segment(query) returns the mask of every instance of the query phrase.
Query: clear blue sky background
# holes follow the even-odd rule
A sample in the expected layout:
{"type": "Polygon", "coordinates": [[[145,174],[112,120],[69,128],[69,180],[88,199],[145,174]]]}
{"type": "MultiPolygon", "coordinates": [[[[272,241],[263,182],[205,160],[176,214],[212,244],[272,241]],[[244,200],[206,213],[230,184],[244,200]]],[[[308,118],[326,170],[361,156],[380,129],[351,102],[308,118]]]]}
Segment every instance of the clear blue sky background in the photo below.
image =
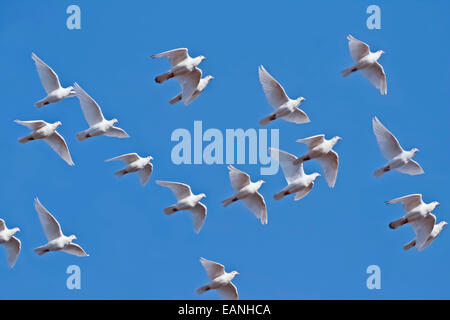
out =
{"type": "MultiPolygon", "coordinates": [[[[0,298],[55,299],[217,299],[215,291],[199,296],[193,290],[208,280],[198,260],[201,256],[223,263],[227,269],[241,272],[235,280],[241,299],[449,299],[450,233],[446,229],[425,252],[403,251],[402,246],[415,237],[408,225],[392,232],[387,224],[404,213],[399,205],[385,206],[384,201],[411,193],[423,193],[425,202],[441,201],[435,213],[439,220],[450,220],[450,203],[448,192],[450,70],[448,32],[450,26],[448,1],[394,1],[227,1],[108,1],[54,1],[2,1],[0,5],[0,43],[1,147],[0,214],[9,227],[21,227],[22,252],[14,269],[7,266],[5,249],[0,249],[0,298]],[[172,131],[177,128],[193,129],[193,120],[203,120],[203,128],[259,128],[258,120],[271,112],[258,80],[257,67],[262,63],[284,86],[290,97],[304,96],[303,109],[313,121],[307,125],[297,125],[278,120],[267,127],[280,129],[280,148],[301,155],[306,148],[294,140],[321,133],[344,137],[336,147],[341,160],[336,188],[330,190],[321,176],[310,194],[298,203],[289,198],[274,202],[272,196],[286,184],[281,173],[263,178],[268,182],[260,189],[268,204],[269,224],[263,227],[240,202],[223,209],[219,202],[233,193],[225,165],[173,165],[170,159],[172,131]],[[34,51],[57,72],[64,87],[76,81],[101,105],[106,118],[119,118],[119,125],[131,135],[131,139],[95,138],[79,143],[74,134],[87,128],[76,97],[38,110],[33,103],[45,96],[30,54],[34,51]],[[174,79],[158,86],[152,79],[169,68],[166,60],[151,60],[150,55],[177,47],[189,47],[191,55],[206,55],[202,69],[216,78],[190,107],[168,105],[168,100],[180,91],[174,79]],[[426,174],[413,177],[392,172],[376,180],[371,173],[385,163],[371,129],[371,118],[376,115],[399,139],[405,148],[417,147],[422,151],[416,155],[426,174]],[[370,44],[372,49],[386,51],[381,60],[387,74],[388,96],[383,96],[359,73],[343,79],[339,72],[351,64],[346,37],[348,33],[370,44]],[[80,258],[57,252],[38,257],[32,250],[46,241],[33,205],[35,195],[59,220],[65,233],[75,235],[91,257],[80,258]],[[161,210],[176,201],[170,191],[153,183],[158,179],[190,183],[195,193],[207,193],[208,218],[199,236],[194,234],[189,213],[166,217],[161,210]],[[61,134],[67,139],[76,167],[69,167],[42,141],[21,145],[16,140],[29,131],[14,123],[13,119],[62,121],[61,134]],[[154,156],[154,172],[148,185],[142,189],[135,174],[119,179],[113,175],[123,164],[104,163],[104,159],[130,152],[154,156]],[[377,3],[382,9],[382,30],[366,29],[366,7],[377,3]],[[66,9],[72,3],[82,7],[82,30],[66,29],[66,9]],[[66,289],[66,268],[75,263],[82,270],[82,290],[66,289]],[[381,290],[366,289],[366,268],[373,264],[381,266],[381,290]]],[[[260,178],[259,165],[240,165],[255,180],[260,178]]],[[[321,170],[316,161],[305,164],[306,172],[321,170]]]]}

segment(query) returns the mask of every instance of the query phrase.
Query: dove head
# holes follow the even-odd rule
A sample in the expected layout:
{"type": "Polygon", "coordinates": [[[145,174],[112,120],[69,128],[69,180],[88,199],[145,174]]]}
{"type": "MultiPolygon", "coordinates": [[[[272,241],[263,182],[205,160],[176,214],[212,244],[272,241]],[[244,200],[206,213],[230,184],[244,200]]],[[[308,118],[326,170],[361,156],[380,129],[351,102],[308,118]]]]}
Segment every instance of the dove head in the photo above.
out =
{"type": "Polygon", "coordinates": [[[71,242],[77,239],[78,238],[74,235],[70,235],[68,238],[70,239],[70,243],[71,242]]]}
{"type": "Polygon", "coordinates": [[[298,102],[297,106],[301,104],[302,102],[306,100],[304,97],[300,97],[296,99],[297,104],[298,102]]]}
{"type": "Polygon", "coordinates": [[[412,151],[411,152],[414,154],[415,154],[420,151],[418,150],[420,149],[414,148],[410,150],[412,151]]]}
{"type": "Polygon", "coordinates": [[[445,221],[443,221],[439,223],[439,226],[441,227],[441,231],[448,223],[445,221]]]}
{"type": "Polygon", "coordinates": [[[379,49],[376,53],[378,57],[382,57],[380,56],[385,53],[384,51],[380,50],[379,49]]]}
{"type": "Polygon", "coordinates": [[[435,208],[440,205],[440,203],[436,201],[433,201],[431,204],[433,209],[432,210],[434,210],[434,208],[435,208]]]}
{"type": "Polygon", "coordinates": [[[208,82],[213,79],[214,79],[214,77],[210,75],[207,75],[205,78],[207,82],[208,82]]]}
{"type": "Polygon", "coordinates": [[[321,174],[316,172],[314,173],[312,173],[311,175],[313,178],[313,182],[317,177],[321,176],[321,174]]]}
{"type": "Polygon", "coordinates": [[[206,57],[204,56],[199,56],[195,58],[195,59],[197,63],[197,65],[201,63],[202,61],[206,59],[206,57]]]}
{"type": "Polygon", "coordinates": [[[202,193],[197,196],[201,199],[206,198],[206,195],[203,193],[202,193]]]}
{"type": "Polygon", "coordinates": [[[114,124],[118,123],[118,119],[115,118],[110,121],[114,124]]]}
{"type": "Polygon", "coordinates": [[[152,156],[149,156],[145,158],[149,161],[149,162],[154,159],[152,156]]]}
{"type": "Polygon", "coordinates": [[[258,180],[257,182],[259,185],[260,186],[266,182],[263,180],[258,180]]]}
{"type": "Polygon", "coordinates": [[[230,273],[233,277],[233,278],[237,275],[239,275],[239,272],[235,271],[233,271],[230,273]]]}
{"type": "Polygon", "coordinates": [[[342,140],[342,138],[338,136],[336,136],[332,138],[333,142],[333,144],[335,144],[340,140],[342,140]]]}
{"type": "Polygon", "coordinates": [[[20,228],[16,227],[14,228],[12,228],[11,231],[12,235],[17,234],[15,233],[20,232],[20,228]]]}
{"type": "Polygon", "coordinates": [[[61,126],[63,124],[59,121],[58,121],[54,123],[54,126],[57,128],[61,126]]]}

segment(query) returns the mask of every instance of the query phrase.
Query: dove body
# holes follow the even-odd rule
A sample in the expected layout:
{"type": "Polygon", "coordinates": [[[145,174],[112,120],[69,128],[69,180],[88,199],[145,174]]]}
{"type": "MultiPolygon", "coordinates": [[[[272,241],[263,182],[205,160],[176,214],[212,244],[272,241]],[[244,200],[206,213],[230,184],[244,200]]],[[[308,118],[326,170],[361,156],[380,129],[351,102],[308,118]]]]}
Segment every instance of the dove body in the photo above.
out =
{"type": "Polygon", "coordinates": [[[39,108],[52,103],[56,103],[64,99],[69,97],[73,97],[74,95],[73,86],[68,86],[70,87],[64,88],[60,87],[51,92],[43,99],[35,103],[35,105],[39,108]]]}
{"type": "MultiPolygon", "coordinates": [[[[35,140],[44,139],[49,137],[55,133],[56,131],[62,124],[60,121],[58,121],[54,123],[48,123],[44,126],[34,131],[30,134],[29,135],[19,139],[20,144],[21,143],[26,143],[30,141],[35,140]]],[[[19,124],[21,122],[15,121],[19,124]]]]}
{"type": "Polygon", "coordinates": [[[415,154],[420,151],[416,148],[414,148],[408,151],[404,151],[389,161],[388,164],[381,168],[375,171],[374,174],[376,176],[380,176],[388,171],[401,168],[409,163],[413,158],[415,154]]]}
{"type": "MultiPolygon", "coordinates": [[[[209,83],[215,77],[208,75],[200,80],[196,88],[189,99],[188,100],[186,104],[187,105],[193,102],[205,89],[209,83]]],[[[171,104],[174,104],[179,101],[183,99],[183,97],[182,92],[168,102],[171,104]]]]}
{"type": "Polygon", "coordinates": [[[39,247],[33,250],[39,255],[42,255],[48,252],[53,251],[58,251],[62,250],[72,243],[73,240],[77,240],[76,239],[75,235],[67,236],[62,235],[62,236],[50,241],[45,245],[39,247]]]}
{"type": "Polygon", "coordinates": [[[279,118],[287,117],[297,110],[298,107],[300,106],[301,102],[305,100],[305,98],[301,97],[300,98],[293,100],[294,99],[290,99],[285,103],[283,104],[277,109],[268,116],[260,121],[260,124],[263,125],[267,124],[270,122],[279,118]]]}
{"type": "MultiPolygon", "coordinates": [[[[342,139],[341,137],[336,136],[328,140],[323,138],[323,142],[316,146],[315,146],[308,151],[308,153],[301,157],[297,158],[294,162],[294,164],[299,164],[300,162],[307,161],[312,159],[319,158],[325,156],[331,151],[338,141],[342,139]]],[[[296,142],[301,142],[302,140],[301,139],[296,142]]]]}
{"type": "Polygon", "coordinates": [[[161,83],[170,79],[176,77],[182,76],[188,73],[193,71],[202,61],[206,59],[204,56],[200,56],[193,58],[189,56],[187,49],[176,49],[173,50],[154,55],[153,58],[165,57],[169,58],[171,65],[171,69],[167,72],[163,74],[156,77],[155,80],[157,83],[161,83]]]}
{"type": "Polygon", "coordinates": [[[207,285],[201,287],[196,290],[198,294],[201,294],[207,291],[214,289],[219,289],[224,287],[228,285],[234,278],[237,274],[240,274],[236,271],[233,271],[229,273],[226,272],[216,278],[211,280],[207,285]]]}
{"type": "Polygon", "coordinates": [[[295,200],[299,200],[305,196],[312,188],[314,184],[315,179],[321,175],[318,173],[311,174],[304,174],[293,181],[288,183],[289,184],[278,193],[274,195],[274,200],[279,200],[286,196],[294,193],[298,193],[295,198],[295,200]]]}
{"type": "MultiPolygon", "coordinates": [[[[390,223],[389,226],[390,228],[395,229],[405,224],[414,222],[424,218],[428,215],[432,213],[432,212],[440,203],[436,201],[428,204],[422,202],[417,206],[407,211],[405,216],[397,220],[390,223]]],[[[396,203],[394,198],[394,200],[389,201],[386,203],[396,203]]]]}
{"type": "Polygon", "coordinates": [[[76,138],[80,141],[82,141],[89,138],[103,135],[107,134],[110,130],[114,128],[114,125],[119,122],[118,121],[117,119],[109,120],[104,119],[102,122],[97,123],[91,127],[77,134],[76,133],[76,138]]]}
{"type": "Polygon", "coordinates": [[[222,202],[225,207],[232,203],[233,202],[246,198],[253,195],[257,192],[264,182],[263,180],[260,180],[255,182],[251,182],[245,186],[241,189],[237,191],[234,195],[227,199],[222,202]]]}
{"type": "MultiPolygon", "coordinates": [[[[417,250],[421,251],[423,250],[431,244],[437,237],[443,229],[448,223],[444,221],[443,221],[435,225],[434,225],[434,226],[432,231],[430,235],[423,246],[419,249],[417,250]]],[[[403,247],[404,250],[408,250],[417,245],[417,243],[416,239],[414,239],[403,247]]]]}

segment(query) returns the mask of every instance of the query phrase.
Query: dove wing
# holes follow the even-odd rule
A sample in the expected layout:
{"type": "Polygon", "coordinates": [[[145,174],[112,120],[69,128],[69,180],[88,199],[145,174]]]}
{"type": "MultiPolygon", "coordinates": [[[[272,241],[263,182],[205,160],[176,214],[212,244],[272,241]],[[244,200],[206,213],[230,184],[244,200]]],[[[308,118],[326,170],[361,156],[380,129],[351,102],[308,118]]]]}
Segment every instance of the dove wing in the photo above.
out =
{"type": "Polygon", "coordinates": [[[180,49],[175,49],[160,53],[152,56],[152,58],[168,58],[170,63],[172,67],[178,64],[182,61],[188,58],[189,58],[188,49],[184,48],[178,48],[180,49]]]}
{"type": "Polygon", "coordinates": [[[357,39],[350,35],[348,35],[347,40],[348,38],[348,43],[351,56],[353,60],[358,61],[365,56],[370,53],[370,47],[365,43],[357,39]]]}
{"type": "Polygon", "coordinates": [[[400,172],[411,175],[417,175],[422,174],[425,172],[417,162],[413,160],[409,160],[406,164],[399,168],[396,168],[396,170],[398,170],[400,172]]]}
{"type": "Polygon", "coordinates": [[[410,223],[416,235],[416,246],[417,250],[422,251],[433,229],[436,222],[436,216],[430,213],[423,218],[420,219],[416,221],[414,221],[410,223]]]}
{"type": "Polygon", "coordinates": [[[374,63],[374,64],[368,67],[361,69],[361,71],[364,75],[376,88],[380,90],[380,92],[383,96],[387,94],[387,87],[386,76],[384,70],[384,68],[377,62],[374,63]]]}
{"type": "Polygon", "coordinates": [[[81,108],[84,115],[85,119],[89,125],[91,127],[98,123],[103,121],[104,117],[100,107],[95,100],[88,95],[76,82],[74,85],[74,90],[76,95],[79,99],[81,108]]]}
{"type": "Polygon", "coordinates": [[[129,154],[124,154],[113,158],[107,159],[106,162],[115,161],[122,161],[126,164],[129,164],[139,159],[140,158],[138,154],[136,153],[127,153],[129,154]]]}
{"type": "Polygon", "coordinates": [[[271,157],[278,161],[281,167],[284,174],[286,180],[288,184],[296,180],[304,175],[303,167],[303,163],[296,165],[292,164],[297,158],[293,155],[284,151],[277,149],[273,148],[269,148],[269,152],[271,157]]]}
{"type": "Polygon", "coordinates": [[[60,250],[62,251],[72,255],[83,257],[84,256],[88,256],[88,255],[82,248],[82,247],[74,243],[71,243],[62,249],[60,250]]]}
{"type": "Polygon", "coordinates": [[[17,122],[15,123],[25,126],[31,130],[35,131],[47,125],[47,122],[41,120],[27,121],[16,120],[13,122],[17,122]]]}
{"type": "Polygon", "coordinates": [[[118,127],[110,127],[104,134],[104,135],[109,137],[124,138],[129,138],[129,136],[126,131],[118,127]]]}
{"type": "Polygon", "coordinates": [[[260,219],[262,224],[267,224],[268,221],[266,204],[264,199],[262,195],[258,192],[255,193],[247,197],[242,199],[242,201],[247,208],[259,219],[260,219]]]}
{"type": "Polygon", "coordinates": [[[267,72],[265,68],[261,65],[259,68],[259,79],[264,91],[266,97],[269,103],[274,109],[278,108],[289,100],[289,98],[285,92],[284,88],[267,72]]]}
{"type": "Polygon", "coordinates": [[[61,229],[60,225],[58,222],[50,213],[41,203],[38,198],[35,198],[35,210],[37,211],[41,225],[42,225],[46,238],[51,241],[62,236],[63,235],[61,229]]]}
{"type": "Polygon", "coordinates": [[[238,294],[237,289],[234,284],[231,281],[226,285],[217,289],[217,291],[222,298],[226,300],[238,300],[238,294]]]}
{"type": "Polygon", "coordinates": [[[376,137],[379,146],[382,153],[387,160],[390,160],[396,156],[403,152],[403,150],[400,144],[394,135],[381,123],[377,117],[374,117],[372,122],[373,126],[373,131],[376,137]]]}
{"type": "Polygon", "coordinates": [[[8,257],[8,263],[11,268],[14,267],[21,249],[21,241],[17,238],[13,236],[7,243],[3,243],[6,249],[8,257]]]}
{"type": "Polygon", "coordinates": [[[338,154],[333,150],[332,150],[324,156],[322,157],[317,158],[325,174],[325,178],[329,186],[329,187],[333,188],[335,184],[338,172],[339,158],[338,154]]]}
{"type": "Polygon", "coordinates": [[[200,261],[206,272],[209,278],[212,280],[224,274],[225,272],[224,266],[222,264],[212,261],[206,259],[202,257],[201,259],[200,257],[200,261]]]}
{"type": "Polygon", "coordinates": [[[237,191],[241,190],[242,188],[250,183],[250,177],[248,174],[237,169],[231,165],[228,166],[229,171],[229,175],[232,187],[237,191]]]}
{"type": "Polygon", "coordinates": [[[297,107],[294,111],[287,115],[282,117],[280,117],[286,121],[291,122],[298,124],[306,123],[310,122],[310,120],[306,113],[300,109],[298,108],[297,107]]]}
{"type": "Polygon", "coordinates": [[[295,140],[297,141],[295,142],[307,144],[306,145],[309,151],[310,150],[324,142],[324,134],[319,134],[321,135],[317,135],[302,139],[295,140]]]}
{"type": "Polygon", "coordinates": [[[32,53],[32,58],[35,62],[36,67],[42,84],[47,94],[49,94],[53,91],[60,88],[61,87],[58,76],[57,75],[50,67],[39,58],[36,54],[32,53]]]}
{"type": "Polygon", "coordinates": [[[303,189],[297,192],[295,195],[294,201],[297,201],[302,199],[307,196],[312,189],[314,185],[314,182],[311,182],[310,185],[303,189]]]}
{"type": "Polygon", "coordinates": [[[144,186],[146,185],[150,177],[153,170],[153,165],[150,163],[143,168],[143,169],[139,171],[139,177],[141,185],[144,186]]]}
{"type": "Polygon", "coordinates": [[[413,194],[409,195],[393,199],[386,202],[388,204],[398,203],[402,204],[403,208],[406,212],[408,212],[422,204],[423,204],[422,195],[420,194],[413,194]]]}
{"type": "Polygon", "coordinates": [[[197,88],[199,83],[202,76],[202,70],[196,67],[194,70],[184,75],[175,78],[178,80],[178,81],[182,90],[182,102],[186,105],[190,104],[192,96],[197,88]]]}
{"type": "Polygon", "coordinates": [[[194,224],[193,222],[194,232],[199,233],[204,223],[207,213],[207,209],[205,205],[199,202],[198,202],[194,208],[189,210],[193,219],[194,224]]]}
{"type": "Polygon", "coordinates": [[[162,186],[169,188],[174,194],[177,200],[179,201],[191,195],[192,195],[191,189],[189,185],[181,183],[176,182],[164,181],[157,180],[156,183],[162,186]]]}
{"type": "Polygon", "coordinates": [[[44,139],[57,154],[67,163],[71,166],[75,165],[74,164],[71,157],[68,147],[65,140],[59,133],[55,131],[52,135],[44,139]]]}

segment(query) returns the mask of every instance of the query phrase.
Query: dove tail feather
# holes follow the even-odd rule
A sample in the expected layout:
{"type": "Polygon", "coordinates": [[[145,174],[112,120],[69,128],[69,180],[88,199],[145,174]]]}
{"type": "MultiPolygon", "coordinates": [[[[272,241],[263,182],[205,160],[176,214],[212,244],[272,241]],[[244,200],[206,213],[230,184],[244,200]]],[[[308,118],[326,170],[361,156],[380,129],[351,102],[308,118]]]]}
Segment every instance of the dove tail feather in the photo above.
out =
{"type": "Polygon", "coordinates": [[[237,201],[238,199],[235,197],[231,197],[229,198],[228,198],[222,201],[222,205],[225,207],[226,207],[232,203],[233,202],[237,201]]]}
{"type": "Polygon", "coordinates": [[[167,72],[167,73],[160,75],[155,78],[155,80],[157,83],[161,83],[169,79],[174,77],[174,73],[172,72],[167,72]]]}
{"type": "Polygon", "coordinates": [[[276,115],[271,115],[261,120],[260,121],[260,125],[266,125],[272,121],[276,119],[276,115]]]}
{"type": "Polygon", "coordinates": [[[35,139],[31,136],[33,135],[29,135],[18,139],[19,142],[22,143],[26,143],[35,139]]]}
{"type": "Polygon", "coordinates": [[[414,240],[410,242],[403,247],[403,250],[408,250],[415,246],[416,244],[416,240],[414,240]]]}
{"type": "Polygon", "coordinates": [[[197,294],[201,294],[211,289],[208,285],[204,285],[206,286],[203,286],[199,288],[196,289],[197,294]]]}
{"type": "Polygon", "coordinates": [[[172,206],[165,208],[163,210],[166,215],[170,215],[179,210],[176,207],[176,205],[172,205],[172,206]]]}
{"type": "Polygon", "coordinates": [[[87,139],[87,134],[86,136],[85,132],[79,132],[81,133],[77,133],[76,136],[76,137],[78,141],[82,141],[86,139],[87,139]]]}
{"type": "Polygon", "coordinates": [[[342,71],[341,72],[342,76],[345,77],[352,73],[357,71],[358,69],[355,67],[351,67],[346,69],[342,71]]]}
{"type": "Polygon", "coordinates": [[[121,177],[127,174],[129,172],[124,169],[121,170],[116,172],[115,171],[115,176],[121,177]]]}
{"type": "Polygon", "coordinates": [[[36,249],[35,247],[34,252],[40,256],[44,254],[49,251],[49,250],[44,247],[46,246],[42,246],[37,248],[36,249]]]}
{"type": "Polygon", "coordinates": [[[305,156],[307,155],[300,157],[293,161],[294,166],[295,165],[298,165],[303,162],[306,161],[311,160],[311,157],[309,156],[305,156]]]}
{"type": "Polygon", "coordinates": [[[384,167],[382,168],[381,168],[375,171],[374,174],[375,177],[378,177],[391,170],[390,169],[389,167],[384,167]]]}
{"type": "Polygon", "coordinates": [[[49,103],[44,100],[41,100],[37,102],[34,104],[37,108],[40,108],[48,104],[49,103]]]}
{"type": "Polygon", "coordinates": [[[391,229],[395,229],[409,222],[407,218],[401,217],[403,218],[401,218],[390,223],[389,226],[391,229]]]}
{"type": "Polygon", "coordinates": [[[272,197],[276,200],[279,200],[283,198],[285,196],[289,194],[289,192],[287,191],[281,191],[279,192],[272,197]]]}
{"type": "Polygon", "coordinates": [[[172,105],[176,103],[182,99],[182,94],[180,94],[170,100],[169,103],[172,105]]]}

